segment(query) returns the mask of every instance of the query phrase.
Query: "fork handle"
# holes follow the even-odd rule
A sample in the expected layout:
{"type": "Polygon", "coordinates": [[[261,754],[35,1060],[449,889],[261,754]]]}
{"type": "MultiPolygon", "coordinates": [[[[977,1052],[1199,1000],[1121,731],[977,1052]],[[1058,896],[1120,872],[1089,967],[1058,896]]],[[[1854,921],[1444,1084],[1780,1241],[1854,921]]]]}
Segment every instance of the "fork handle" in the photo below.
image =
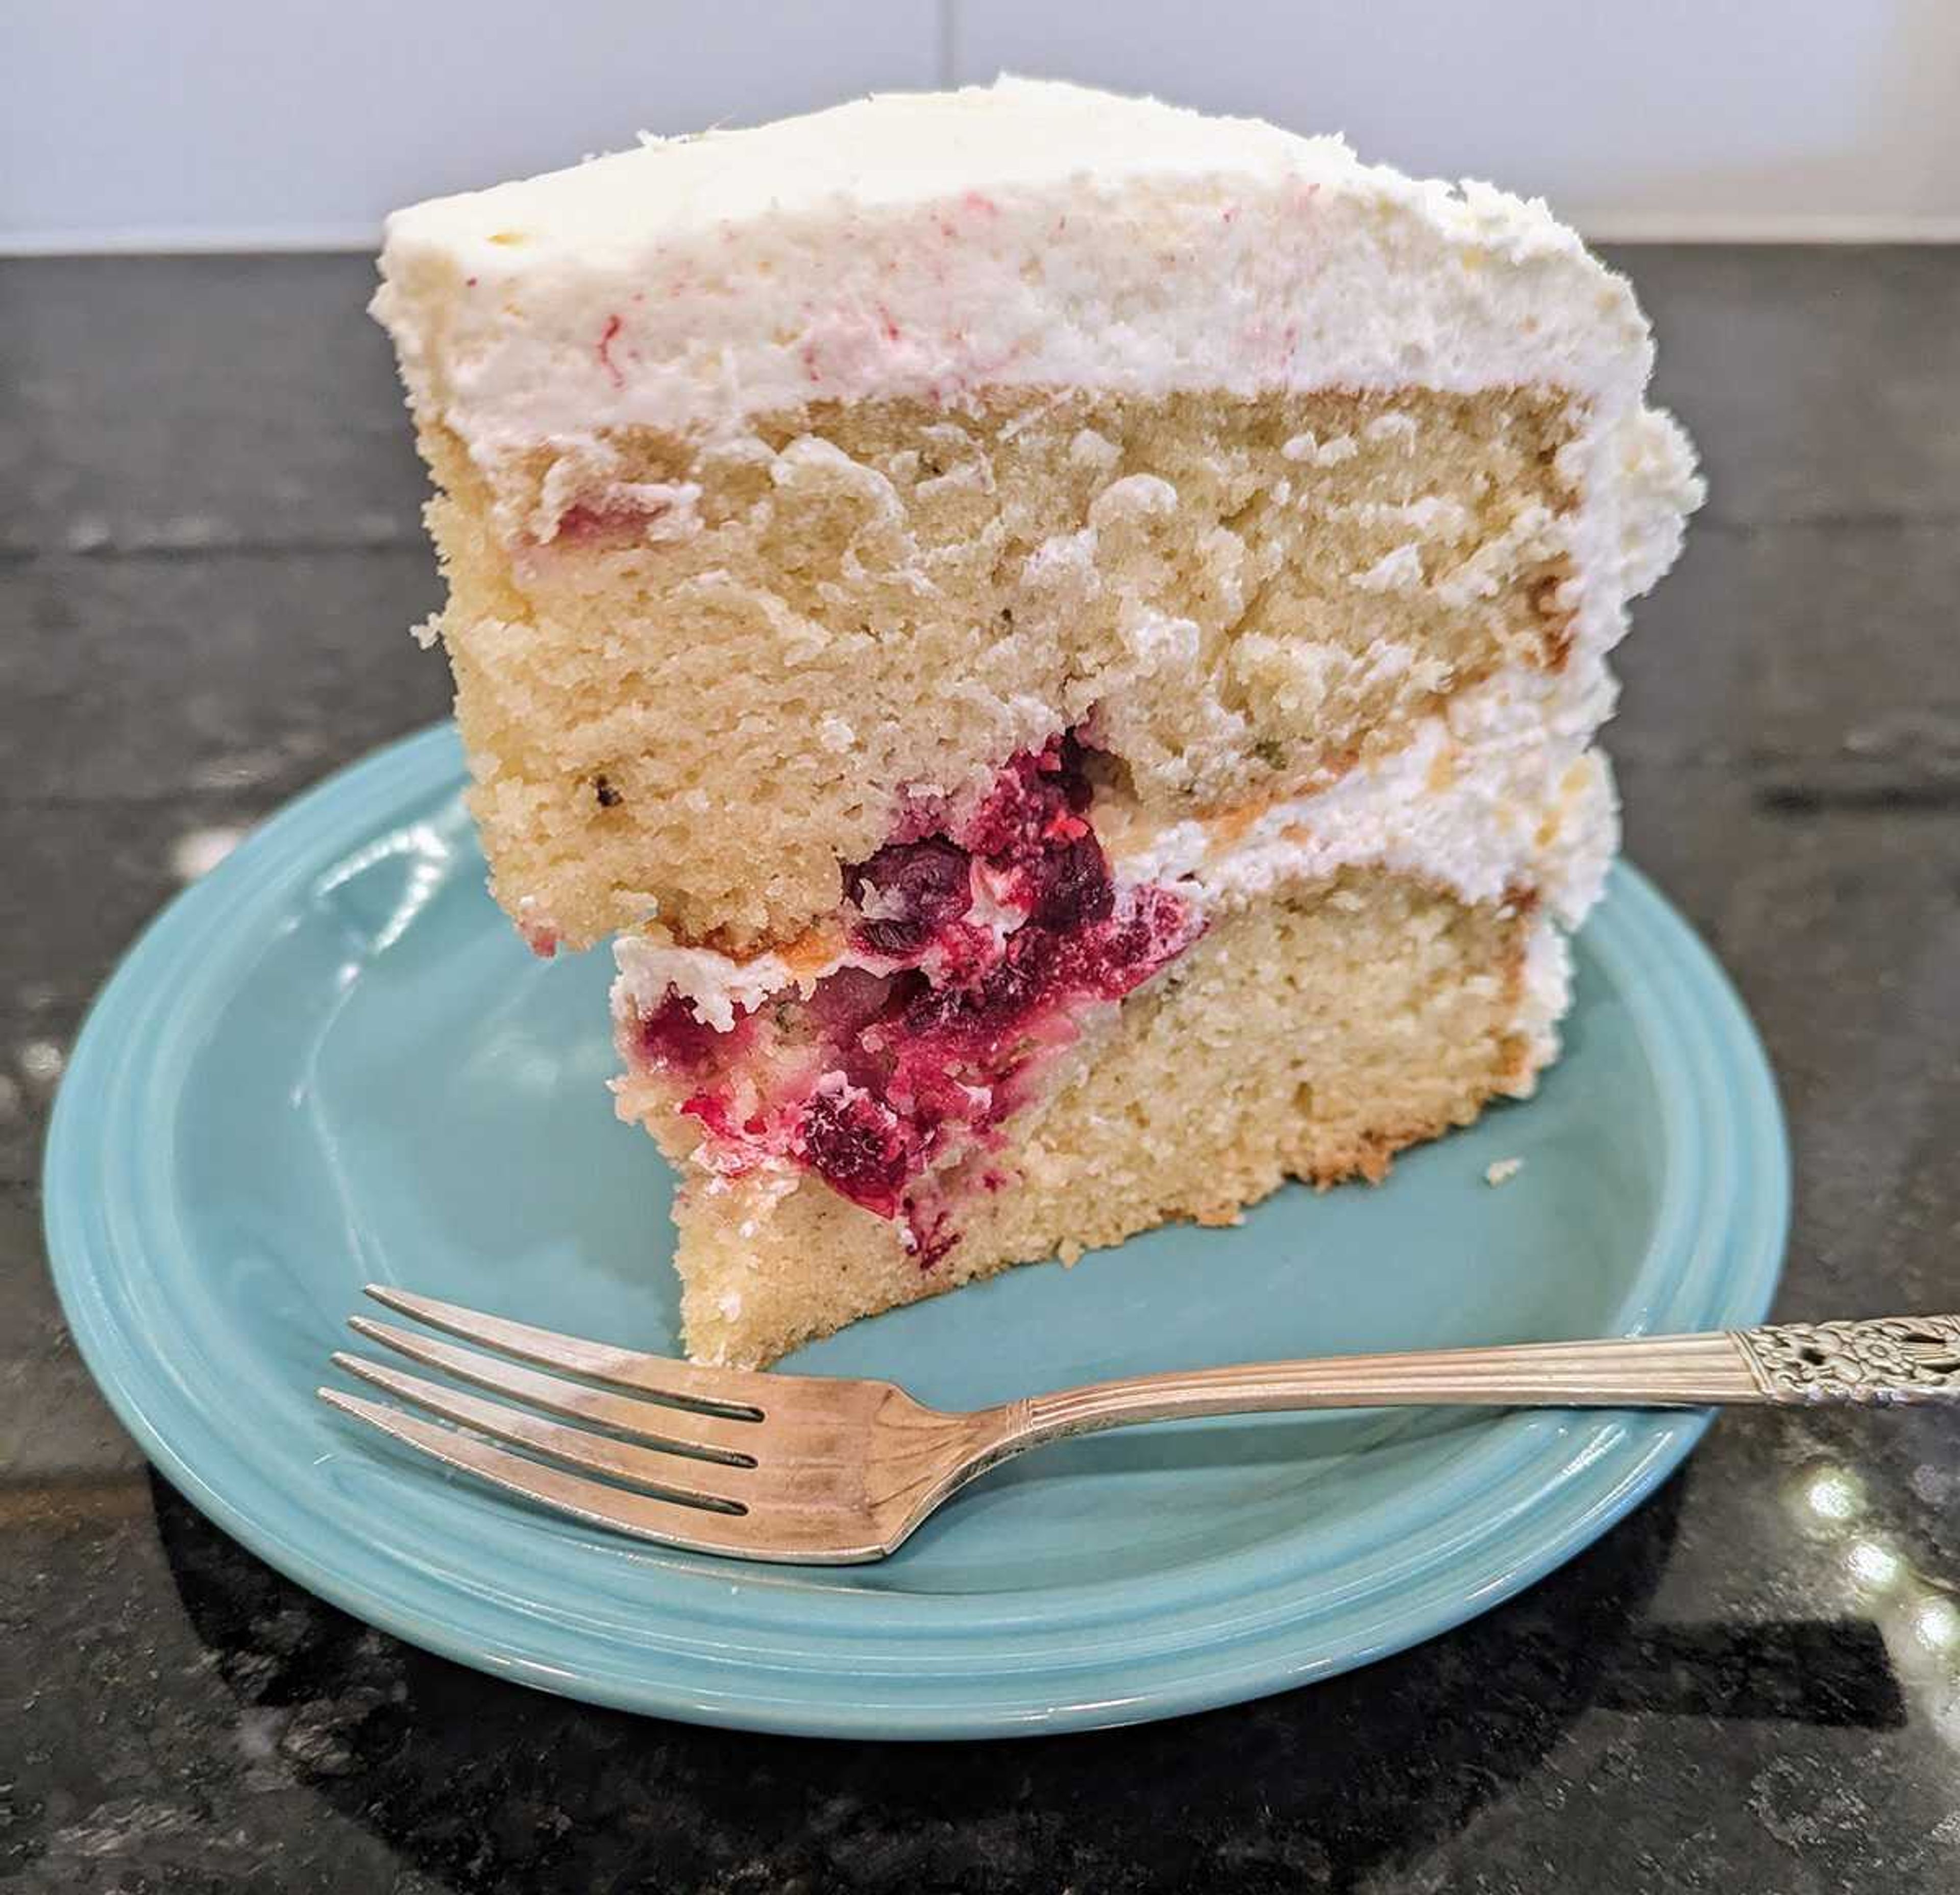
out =
{"type": "Polygon", "coordinates": [[[1960,1315],[1936,1315],[1773,1326],[1688,1335],[1323,1358],[1157,1374],[1091,1384],[1011,1403],[999,1411],[1001,1451],[1011,1452],[1068,1435],[1146,1422],[1223,1414],[1414,1405],[1676,1408],[1732,1404],[1908,1403],[1960,1398],[1960,1315]]]}

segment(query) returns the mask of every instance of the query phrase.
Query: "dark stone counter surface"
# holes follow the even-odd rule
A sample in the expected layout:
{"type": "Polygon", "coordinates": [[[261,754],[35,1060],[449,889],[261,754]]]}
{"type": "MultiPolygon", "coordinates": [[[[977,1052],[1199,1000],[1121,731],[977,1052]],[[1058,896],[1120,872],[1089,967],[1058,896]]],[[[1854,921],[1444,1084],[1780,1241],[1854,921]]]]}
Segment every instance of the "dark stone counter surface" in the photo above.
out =
{"type": "MultiPolygon", "coordinates": [[[[415,466],[382,339],[361,317],[368,263],[339,257],[17,262],[0,266],[0,1882],[24,1891],[816,1891],[1289,1890],[1768,1895],[1960,1888],[1960,1415],[1730,1416],[1662,1493],[1563,1572],[1469,1627],[1370,1670],[1267,1702],[1129,1732],[978,1747],[895,1748],[753,1738],[597,1712],[497,1683],[374,1634],[272,1574],[153,1479],[94,1394],[59,1317],[43,1262],[36,1170],[49,1097],[88,999],[143,920],[235,832],[339,763],[444,712],[444,669],[405,635],[435,602],[415,466]]],[[[1780,1313],[1792,1317],[1954,1307],[1960,1284],[1960,251],[1707,250],[1624,253],[1662,333],[1661,393],[1698,437],[1713,486],[1683,565],[1640,613],[1616,730],[1631,850],[1715,944],[1756,1013],[1782,1082],[1796,1147],[1797,1216],[1780,1313]]]]}

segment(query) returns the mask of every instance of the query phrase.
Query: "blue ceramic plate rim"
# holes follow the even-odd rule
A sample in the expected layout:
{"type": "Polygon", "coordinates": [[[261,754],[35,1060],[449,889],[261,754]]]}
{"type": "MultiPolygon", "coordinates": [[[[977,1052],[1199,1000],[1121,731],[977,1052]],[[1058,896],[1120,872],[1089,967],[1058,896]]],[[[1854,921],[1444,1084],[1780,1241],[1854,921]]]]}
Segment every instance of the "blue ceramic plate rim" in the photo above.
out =
{"type": "MultiPolygon", "coordinates": [[[[738,1728],[843,1737],[961,1737],[1106,1726],[1208,1709],[1332,1674],[1436,1635],[1526,1588],[1586,1546],[1654,1490],[1701,1438],[1708,1415],[1597,1412],[1576,1441],[1546,1430],[1544,1418],[1508,1417],[1465,1456],[1450,1524],[1411,1521],[1393,1600],[1320,1626],[1312,1614],[1340,1604],[1344,1569],[1284,1572],[1284,1543],[1256,1546],[1207,1568],[1201,1588],[1188,1572],[991,1595],[829,1595],[752,1583],[737,1607],[684,1595],[682,1626],[643,1631],[618,1660],[617,1626],[590,1627],[574,1610],[520,1596],[516,1581],[465,1590],[438,1565],[337,1530],[304,1489],[278,1486],[267,1443],[217,1434],[152,1339],[130,1325],[119,1286],[164,1244],[195,1269],[177,1227],[154,1114],[168,1108],[196,1041],[196,1000],[222,980],[223,945],[291,895],[373,817],[460,773],[454,730],[444,724],[397,743],[327,779],[272,817],[216,870],[172,902],[133,946],[89,1013],[55,1107],[44,1168],[46,1237],[56,1286],[79,1349],[117,1415],[165,1477],[227,1531],[292,1579],[364,1620],[444,1656],[555,1692],[632,1710],[738,1728]]],[[[1650,1254],[1667,1253],[1643,1302],[1621,1311],[1622,1328],[1737,1326],[1762,1320],[1773,1296],[1788,1229],[1790,1158],[1773,1081],[1754,1027],[1713,957],[1643,877],[1623,863],[1586,940],[1637,1021],[1664,1104],[1666,1168],[1650,1254]]]]}

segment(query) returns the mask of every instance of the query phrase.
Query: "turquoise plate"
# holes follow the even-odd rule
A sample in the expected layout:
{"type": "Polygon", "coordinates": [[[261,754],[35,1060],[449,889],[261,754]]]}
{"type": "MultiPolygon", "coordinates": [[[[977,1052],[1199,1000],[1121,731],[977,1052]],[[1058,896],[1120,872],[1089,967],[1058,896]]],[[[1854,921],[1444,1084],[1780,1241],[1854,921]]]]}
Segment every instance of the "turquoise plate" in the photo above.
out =
{"type": "MultiPolygon", "coordinates": [[[[611,1116],[605,954],[534,961],[488,899],[450,729],[408,740],[324,783],[268,823],[157,921],[101,995],[75,1052],[49,1139],[45,1199],[53,1269],[77,1340],[117,1412],[167,1477],[224,1529],[302,1584],[381,1628],[497,1674],[604,1703],[731,1726],[849,1736],[956,1737],[1106,1725],[1214,1706],[1322,1677],[1437,1633],[1525,1586],[1584,1546],[1654,1488],[1702,1432],[1700,1414],[1392,1412],[1199,1422],[1065,1443],[998,1470],[879,1565],[798,1571],[670,1553],[581,1528],[422,1465],[328,1410],[313,1393],[369,1279],[657,1351],[675,1346],[665,1170],[650,1141],[611,1116]]],[[[1106,1376],[1264,1357],[1738,1325],[1764,1314],[1785,1238],[1788,1163],[1771,1081],[1751,1027],[1713,960],[1647,883],[1624,866],[1582,938],[1567,1053],[1535,1098],[1402,1159],[1383,1188],[1283,1191],[1230,1232],[1164,1229],[1066,1269],[1043,1265],[864,1324],[800,1354],[798,1369],[895,1377],[928,1403],[963,1406],[1106,1376]],[[1521,1173],[1493,1190],[1485,1166],[1514,1156],[1521,1173]]]]}

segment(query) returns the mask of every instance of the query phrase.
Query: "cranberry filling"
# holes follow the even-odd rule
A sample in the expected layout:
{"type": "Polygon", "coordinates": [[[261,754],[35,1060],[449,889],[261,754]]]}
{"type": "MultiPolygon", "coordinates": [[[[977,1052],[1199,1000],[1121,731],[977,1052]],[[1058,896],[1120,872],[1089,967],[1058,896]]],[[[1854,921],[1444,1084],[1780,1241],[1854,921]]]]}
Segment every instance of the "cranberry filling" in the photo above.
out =
{"type": "Polygon", "coordinates": [[[942,837],[886,845],[863,864],[849,866],[845,871],[845,891],[864,918],[853,932],[853,943],[880,954],[902,958],[921,951],[946,924],[963,918],[972,906],[971,859],[967,852],[942,837]]]}
{"type": "Polygon", "coordinates": [[[887,1102],[848,1081],[821,1087],[805,1106],[799,1128],[802,1157],[842,1194],[887,1218],[897,1215],[903,1190],[915,1170],[914,1132],[887,1102]]]}
{"type": "Polygon", "coordinates": [[[727,1047],[727,1037],[696,1018],[689,1005],[672,989],[655,1012],[640,1017],[636,1033],[640,1055],[646,1064],[656,1069],[691,1074],[703,1071],[718,1063],[727,1047]]]}
{"type": "Polygon", "coordinates": [[[1013,759],[977,813],[953,833],[908,833],[845,871],[845,891],[857,913],[849,937],[857,952],[893,963],[888,972],[845,967],[818,980],[807,1002],[789,1000],[740,1018],[732,1034],[704,1026],[677,992],[638,1024],[638,1050],[647,1063],[696,1081],[680,1110],[702,1120],[729,1170],[770,1155],[804,1164],[842,1195],[884,1217],[905,1216],[921,1266],[937,1260],[958,1238],[937,1186],[921,1189],[926,1168],[956,1137],[987,1143],[994,1127],[1023,1100],[1022,1081],[1037,1060],[1076,1038],[1075,1016],[1086,1005],[1119,1000],[1189,946],[1201,927],[1187,904],[1169,890],[1147,884],[1118,893],[1103,850],[1084,815],[1093,798],[1081,747],[1071,734],[1013,759]],[[981,890],[1000,908],[1025,918],[1006,932],[971,919],[981,890]]]}

